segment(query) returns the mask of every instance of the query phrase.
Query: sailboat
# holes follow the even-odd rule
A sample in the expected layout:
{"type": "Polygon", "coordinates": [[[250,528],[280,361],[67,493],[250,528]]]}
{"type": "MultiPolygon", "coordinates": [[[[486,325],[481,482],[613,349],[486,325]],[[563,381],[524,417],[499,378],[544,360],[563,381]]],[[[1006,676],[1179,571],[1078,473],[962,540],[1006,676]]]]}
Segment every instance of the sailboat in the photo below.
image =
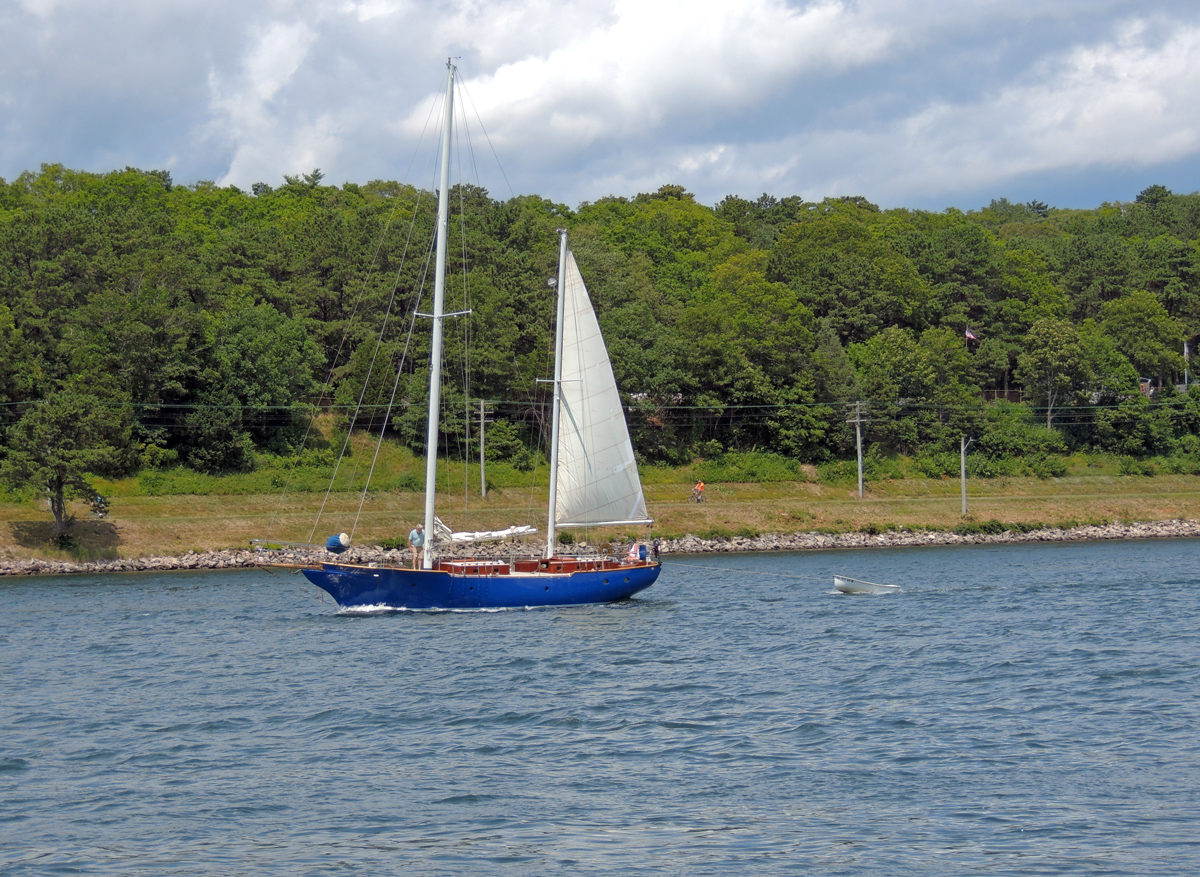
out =
{"type": "MultiPolygon", "coordinates": [[[[644,550],[625,557],[560,555],[555,552],[557,531],[567,527],[650,524],[626,421],[605,344],[582,277],[568,245],[567,231],[560,230],[552,415],[550,485],[545,555],[511,560],[439,557],[439,542],[447,541],[435,511],[435,496],[443,323],[446,317],[444,305],[448,217],[449,164],[455,67],[449,62],[439,190],[433,312],[426,468],[424,530],[427,540],[420,569],[326,562],[301,569],[308,580],[329,593],[340,606],[435,610],[483,609],[602,603],[625,599],[653,585],[662,565],[644,550]]],[[[338,550],[337,538],[330,538],[329,550],[338,550]]]]}

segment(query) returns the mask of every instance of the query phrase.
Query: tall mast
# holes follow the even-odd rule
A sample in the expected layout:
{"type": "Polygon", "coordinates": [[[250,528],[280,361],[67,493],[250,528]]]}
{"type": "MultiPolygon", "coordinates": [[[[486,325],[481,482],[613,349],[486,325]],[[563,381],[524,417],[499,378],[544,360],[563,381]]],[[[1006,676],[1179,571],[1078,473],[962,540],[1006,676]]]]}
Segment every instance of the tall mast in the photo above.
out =
{"type": "Polygon", "coordinates": [[[567,229],[559,229],[560,237],[560,252],[557,283],[557,306],[555,348],[555,361],[552,406],[552,426],[550,468],[549,504],[545,558],[551,557],[555,554],[556,520],[561,394],[566,278],[567,229]]]}
{"type": "Polygon", "coordinates": [[[436,469],[439,428],[440,390],[448,226],[448,198],[451,138],[453,115],[453,92],[455,69],[451,59],[447,61],[448,73],[444,121],[436,238],[436,258],[432,320],[432,337],[427,438],[424,528],[425,532],[424,569],[431,569],[434,560],[436,469]]]}

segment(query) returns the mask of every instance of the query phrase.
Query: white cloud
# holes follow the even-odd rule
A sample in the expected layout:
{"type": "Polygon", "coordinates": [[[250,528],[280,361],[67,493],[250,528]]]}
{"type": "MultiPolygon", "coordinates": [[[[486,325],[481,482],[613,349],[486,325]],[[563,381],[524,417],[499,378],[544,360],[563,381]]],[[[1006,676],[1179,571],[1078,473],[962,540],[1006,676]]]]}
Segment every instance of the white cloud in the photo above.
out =
{"type": "MultiPolygon", "coordinates": [[[[1199,84],[1200,12],[1182,0],[1109,0],[1102,9],[1087,0],[965,0],[952,6],[903,0],[694,0],[271,0],[258,4],[218,0],[20,0],[0,7],[0,176],[10,177],[47,160],[96,171],[122,166],[171,167],[181,183],[209,177],[243,186],[320,166],[331,181],[411,178],[410,164],[418,134],[425,126],[447,55],[458,57],[469,100],[463,114],[482,119],[514,189],[572,203],[680,182],[711,203],[725,194],[861,194],[883,203],[902,204],[982,190],[1039,175],[1164,166],[1183,168],[1177,188],[1200,188],[1200,162],[1189,178],[1185,159],[1200,152],[1200,127],[1192,98],[1199,84]]],[[[504,177],[485,170],[482,183],[507,196],[504,177]]],[[[1097,191],[1095,202],[1123,194],[1097,191]]]]}
{"type": "Polygon", "coordinates": [[[18,4],[24,10],[42,19],[48,18],[52,15],[59,4],[58,0],[21,0],[18,4]]]}
{"type": "MultiPolygon", "coordinates": [[[[720,0],[617,0],[611,17],[594,29],[564,29],[557,42],[542,46],[542,53],[524,55],[502,63],[492,73],[467,77],[466,86],[480,115],[489,120],[497,143],[520,143],[532,129],[571,145],[626,136],[732,110],[766,99],[791,77],[819,72],[822,76],[878,60],[889,50],[896,36],[838,2],[821,2],[797,11],[779,0],[752,0],[734,5],[720,0]]],[[[426,111],[421,107],[404,120],[409,133],[424,126],[426,111]]],[[[502,32],[516,25],[507,10],[499,16],[502,32]]]]}
{"type": "Polygon", "coordinates": [[[802,152],[817,153],[825,175],[820,188],[829,195],[838,191],[829,187],[850,185],[899,199],[914,193],[947,194],[987,182],[998,184],[1025,175],[1092,166],[1149,166],[1200,152],[1200,112],[1193,96],[1200,91],[1200,27],[1182,27],[1158,42],[1144,21],[1124,24],[1118,39],[1092,46],[1078,46],[1040,64],[1023,79],[969,104],[932,103],[912,115],[877,130],[848,130],[814,133],[794,145],[802,152]]]}
{"type": "MultiPolygon", "coordinates": [[[[1016,80],[957,104],[934,95],[889,119],[873,113],[851,125],[810,124],[786,131],[779,137],[698,141],[687,147],[665,149],[631,161],[626,172],[607,173],[603,179],[613,192],[645,191],[664,181],[683,182],[711,202],[730,192],[751,196],[763,191],[816,198],[858,193],[892,207],[989,188],[1002,191],[1014,180],[1090,168],[1152,167],[1200,154],[1200,109],[1192,96],[1200,92],[1200,26],[1155,27],[1142,19],[1113,26],[1111,39],[1091,45],[1070,46],[1021,73],[1016,80]]],[[[1097,196],[1096,203],[1121,193],[1097,196]]]]}
{"type": "Polygon", "coordinates": [[[407,4],[394,0],[361,0],[361,2],[348,2],[341,9],[351,14],[360,22],[364,22],[378,18],[392,16],[399,13],[405,8],[407,4]]]}
{"type": "Polygon", "coordinates": [[[312,121],[304,117],[281,124],[287,109],[274,106],[273,101],[299,69],[316,37],[306,23],[285,24],[276,22],[270,25],[252,45],[244,58],[239,76],[227,77],[213,70],[209,75],[216,117],[213,123],[214,134],[232,144],[233,154],[223,183],[241,181],[247,172],[252,173],[266,161],[290,161],[289,167],[310,167],[336,143],[331,134],[327,117],[312,121]]]}

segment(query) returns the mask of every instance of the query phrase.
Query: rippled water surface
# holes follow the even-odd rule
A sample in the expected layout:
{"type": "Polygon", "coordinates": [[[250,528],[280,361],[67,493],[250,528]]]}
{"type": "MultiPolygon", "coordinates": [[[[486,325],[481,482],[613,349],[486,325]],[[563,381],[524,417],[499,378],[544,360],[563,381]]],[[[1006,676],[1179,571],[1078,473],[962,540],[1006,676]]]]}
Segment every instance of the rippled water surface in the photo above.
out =
{"type": "Polygon", "coordinates": [[[1200,869],[1200,696],[1197,632],[1200,542],[1171,542],[670,558],[659,584],[632,602],[598,607],[483,613],[344,615],[297,576],[250,572],[0,580],[0,874],[741,874],[1196,874],[1200,869]],[[903,593],[879,597],[838,595],[831,586],[834,573],[903,585],[903,593]]]}

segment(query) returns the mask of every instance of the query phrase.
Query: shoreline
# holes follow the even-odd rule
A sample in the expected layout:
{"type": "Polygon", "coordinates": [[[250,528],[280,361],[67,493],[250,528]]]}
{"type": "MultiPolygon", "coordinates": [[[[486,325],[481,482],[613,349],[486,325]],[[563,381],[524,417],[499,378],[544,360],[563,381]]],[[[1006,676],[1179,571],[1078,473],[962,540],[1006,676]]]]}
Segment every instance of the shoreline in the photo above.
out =
{"type": "MultiPolygon", "coordinates": [[[[1001,544],[1048,542],[1088,542],[1155,539],[1200,538],[1200,520],[1175,520],[1155,522],[1080,526],[1067,529],[1050,528],[1033,531],[962,535],[947,531],[895,530],[877,534],[857,532],[830,534],[812,532],[709,539],[688,535],[678,539],[662,540],[660,547],[662,556],[676,555],[1001,544]]],[[[238,569],[294,564],[303,565],[334,559],[321,548],[271,550],[259,548],[187,553],[181,556],[163,556],[78,562],[49,560],[0,561],[0,577],[102,573],[238,569]]],[[[542,542],[506,542],[476,546],[452,545],[442,556],[508,557],[540,554],[542,542]]],[[[335,559],[350,563],[406,563],[411,555],[405,550],[385,550],[377,546],[353,547],[335,559]]],[[[596,547],[580,543],[565,550],[592,552],[596,547]]]]}

